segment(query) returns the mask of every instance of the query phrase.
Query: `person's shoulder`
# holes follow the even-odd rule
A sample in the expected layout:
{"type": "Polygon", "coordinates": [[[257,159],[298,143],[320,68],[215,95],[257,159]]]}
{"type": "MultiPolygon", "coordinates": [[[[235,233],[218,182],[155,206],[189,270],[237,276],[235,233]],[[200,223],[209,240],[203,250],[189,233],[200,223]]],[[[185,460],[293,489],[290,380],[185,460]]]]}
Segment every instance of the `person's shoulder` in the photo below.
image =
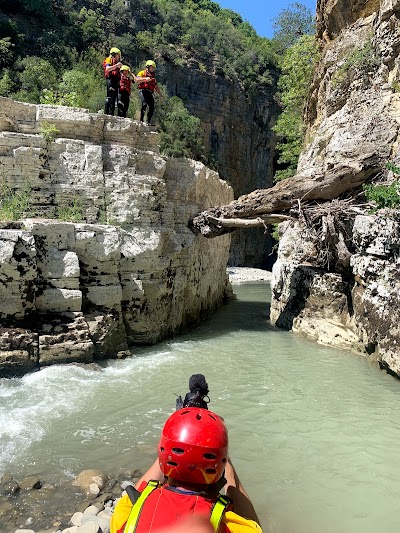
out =
{"type": "Polygon", "coordinates": [[[132,508],[132,503],[128,495],[124,493],[121,498],[117,500],[113,514],[111,518],[110,529],[111,533],[119,533],[123,528],[127,521],[132,508]]]}
{"type": "Polygon", "coordinates": [[[111,65],[112,61],[112,58],[113,57],[109,56],[105,58],[104,63],[109,64],[111,65]]]}
{"type": "Polygon", "coordinates": [[[140,77],[145,77],[145,70],[142,70],[138,72],[137,76],[140,77]]]}
{"type": "Polygon", "coordinates": [[[252,520],[246,519],[232,511],[227,511],[224,516],[224,522],[230,531],[232,533],[262,533],[262,529],[259,524],[252,520]]]}

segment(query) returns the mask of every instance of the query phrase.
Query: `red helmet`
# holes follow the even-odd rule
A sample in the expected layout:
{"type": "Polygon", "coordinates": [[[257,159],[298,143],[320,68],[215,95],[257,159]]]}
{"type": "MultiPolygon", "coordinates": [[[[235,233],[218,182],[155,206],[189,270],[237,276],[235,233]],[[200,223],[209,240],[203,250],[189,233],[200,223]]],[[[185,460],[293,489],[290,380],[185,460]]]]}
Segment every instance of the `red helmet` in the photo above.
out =
{"type": "Polygon", "coordinates": [[[201,408],[185,408],[177,411],[170,416],[164,426],[158,448],[158,456],[161,471],[164,475],[177,480],[197,484],[211,484],[217,482],[222,476],[228,457],[228,436],[226,427],[222,419],[212,412],[201,408]]]}

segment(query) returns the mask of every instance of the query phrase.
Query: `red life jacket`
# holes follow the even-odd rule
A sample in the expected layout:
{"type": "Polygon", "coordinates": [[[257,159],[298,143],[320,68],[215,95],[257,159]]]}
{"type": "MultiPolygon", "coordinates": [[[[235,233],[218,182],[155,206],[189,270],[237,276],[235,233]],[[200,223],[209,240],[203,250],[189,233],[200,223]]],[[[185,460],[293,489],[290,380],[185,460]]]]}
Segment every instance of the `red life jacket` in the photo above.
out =
{"type": "Polygon", "coordinates": [[[157,84],[154,71],[152,74],[147,68],[145,71],[145,75],[142,77],[149,77],[152,79],[149,81],[143,81],[138,84],[138,88],[141,89],[146,89],[151,91],[153,93],[157,84]]]}
{"type": "MultiPolygon", "coordinates": [[[[196,493],[186,493],[168,486],[161,486],[151,492],[147,497],[140,512],[139,519],[136,528],[135,533],[150,533],[164,527],[172,526],[184,517],[193,513],[201,514],[209,518],[215,502],[215,500],[208,499],[196,493]]],[[[220,523],[219,533],[230,533],[230,531],[224,522],[220,523]]],[[[125,527],[121,531],[125,531],[125,527]]]]}
{"type": "Polygon", "coordinates": [[[119,87],[120,91],[127,92],[129,93],[127,94],[131,94],[131,88],[132,80],[128,77],[121,73],[121,77],[119,83],[119,87]]]}
{"type": "Polygon", "coordinates": [[[103,62],[103,67],[105,79],[106,78],[114,77],[118,79],[120,78],[120,69],[118,68],[113,70],[109,72],[106,71],[106,67],[111,65],[112,66],[116,64],[117,63],[116,59],[112,56],[108,56],[103,62]]]}

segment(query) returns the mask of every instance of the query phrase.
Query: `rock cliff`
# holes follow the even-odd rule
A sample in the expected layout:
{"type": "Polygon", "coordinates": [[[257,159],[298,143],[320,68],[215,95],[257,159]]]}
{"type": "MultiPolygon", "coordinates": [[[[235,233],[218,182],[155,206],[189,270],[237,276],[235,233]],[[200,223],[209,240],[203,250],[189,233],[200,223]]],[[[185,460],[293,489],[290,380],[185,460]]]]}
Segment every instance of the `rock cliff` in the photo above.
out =
{"type": "MultiPolygon", "coordinates": [[[[400,98],[399,86],[400,16],[400,0],[363,1],[319,0],[317,8],[317,25],[321,48],[321,59],[316,71],[307,108],[308,131],[306,145],[300,157],[298,172],[300,176],[324,176],[333,169],[367,168],[372,176],[387,173],[385,166],[388,161],[399,164],[400,98]]],[[[334,268],[324,269],[313,267],[313,240],[298,224],[285,224],[281,229],[282,238],[279,249],[279,259],[274,268],[271,318],[276,324],[306,335],[324,343],[357,349],[377,360],[390,372],[400,376],[399,320],[400,316],[399,285],[399,213],[394,211],[356,217],[347,237],[352,254],[349,269],[345,272],[334,268]]]]}
{"type": "Polygon", "coordinates": [[[157,132],[130,120],[89,113],[81,109],[24,104],[1,98],[0,125],[0,179],[3,196],[28,193],[29,199],[29,219],[0,223],[0,376],[16,375],[57,362],[89,362],[99,358],[123,356],[131,344],[150,344],[177,333],[209,313],[231,294],[225,270],[229,253],[230,237],[223,237],[214,242],[193,235],[186,225],[194,213],[207,206],[232,200],[233,190],[215,173],[196,161],[164,158],[158,153],[157,132]],[[53,219],[72,209],[79,212],[82,221],[73,223],[53,219]]]}
{"type": "MultiPolygon", "coordinates": [[[[167,63],[162,72],[169,94],[179,96],[185,103],[190,112],[201,120],[206,152],[212,155],[222,179],[226,180],[233,188],[236,198],[255,189],[270,187],[273,183],[276,137],[272,129],[280,110],[274,98],[276,87],[277,72],[271,72],[273,81],[270,87],[259,88],[256,95],[245,93],[237,81],[225,78],[222,70],[218,65],[210,67],[210,72],[202,72],[196,62],[192,61],[190,70],[167,63]]],[[[230,264],[240,266],[261,266],[262,258],[267,242],[267,237],[262,229],[252,231],[237,231],[232,237],[230,264]]]]}
{"type": "Polygon", "coordinates": [[[276,325],[327,345],[354,350],[369,356],[390,372],[400,376],[400,280],[398,274],[400,263],[399,259],[400,245],[400,212],[389,211],[378,215],[359,215],[355,219],[351,237],[354,247],[350,268],[348,272],[327,271],[312,265],[306,259],[315,256],[314,243],[305,229],[294,223],[282,224],[280,230],[282,236],[279,247],[278,260],[273,267],[271,319],[276,325]]]}

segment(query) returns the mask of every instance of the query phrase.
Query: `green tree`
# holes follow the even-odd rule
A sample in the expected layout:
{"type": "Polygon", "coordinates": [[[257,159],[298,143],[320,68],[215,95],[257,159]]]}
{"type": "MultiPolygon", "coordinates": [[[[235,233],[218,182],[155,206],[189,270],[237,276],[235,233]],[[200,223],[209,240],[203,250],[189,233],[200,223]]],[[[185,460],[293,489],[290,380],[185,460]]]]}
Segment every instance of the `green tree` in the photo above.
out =
{"type": "Polygon", "coordinates": [[[42,16],[46,16],[50,15],[51,7],[51,3],[47,0],[20,0],[23,9],[28,13],[42,16]]]}
{"type": "Polygon", "coordinates": [[[278,118],[274,131],[279,135],[281,140],[277,147],[280,153],[278,164],[282,165],[283,169],[277,171],[275,175],[275,182],[295,174],[304,136],[303,112],[311,81],[318,53],[316,39],[312,36],[304,35],[286,52],[282,62],[282,74],[279,81],[280,97],[283,108],[283,112],[278,118]]]}
{"type": "Polygon", "coordinates": [[[284,50],[294,45],[298,39],[304,35],[315,35],[315,18],[312,13],[311,10],[301,3],[296,2],[291,4],[290,4],[288,8],[282,10],[278,16],[273,19],[274,34],[273,38],[284,50]]]}
{"type": "Polygon", "coordinates": [[[101,40],[105,40],[104,23],[104,17],[100,10],[94,10],[83,7],[79,12],[80,28],[84,45],[88,46],[93,43],[99,42],[101,40]]]}
{"type": "Polygon", "coordinates": [[[104,82],[101,69],[96,67],[96,63],[100,62],[100,58],[94,59],[89,57],[79,62],[75,68],[64,72],[59,87],[59,91],[63,97],[64,101],[67,102],[69,98],[73,105],[89,109],[92,112],[96,112],[104,108],[105,91],[104,82]]]}
{"type": "Polygon", "coordinates": [[[160,137],[160,148],[163,154],[172,157],[188,157],[196,159],[201,159],[204,153],[204,149],[201,138],[201,124],[199,119],[191,115],[185,107],[181,99],[176,96],[159,101],[157,110],[156,121],[161,130],[160,137]]]}
{"type": "Polygon", "coordinates": [[[0,67],[7,65],[11,62],[13,55],[13,49],[15,45],[12,41],[10,37],[5,37],[0,39],[0,67]]]}
{"type": "Polygon", "coordinates": [[[15,87],[15,84],[12,77],[11,78],[10,69],[3,69],[2,73],[0,77],[0,96],[8,97],[13,91],[15,87]]]}
{"type": "Polygon", "coordinates": [[[34,103],[39,102],[43,89],[54,89],[58,84],[58,77],[56,69],[45,59],[34,56],[29,56],[17,62],[17,67],[19,70],[16,75],[17,84],[19,87],[19,91],[15,94],[15,98],[34,103]]]}

